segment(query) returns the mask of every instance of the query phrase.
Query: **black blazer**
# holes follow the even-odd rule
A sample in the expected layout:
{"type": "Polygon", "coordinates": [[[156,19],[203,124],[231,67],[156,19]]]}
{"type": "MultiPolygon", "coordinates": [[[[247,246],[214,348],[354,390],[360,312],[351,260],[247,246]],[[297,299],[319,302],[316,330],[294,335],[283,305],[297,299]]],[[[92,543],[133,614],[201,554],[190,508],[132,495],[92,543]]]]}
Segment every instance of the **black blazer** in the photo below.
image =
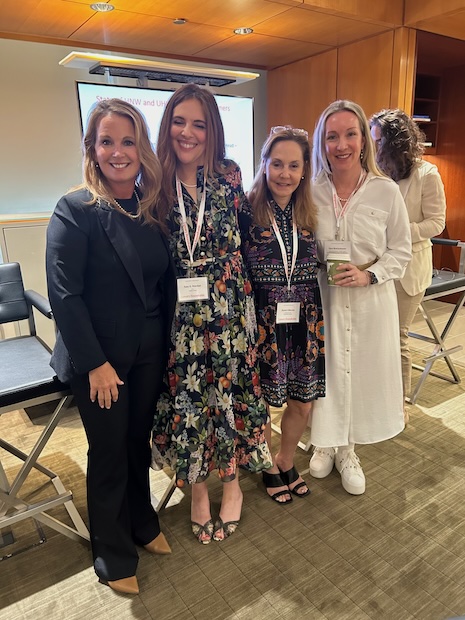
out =
{"type": "MultiPolygon", "coordinates": [[[[63,196],[51,217],[47,232],[46,268],[49,298],[58,329],[57,339],[50,363],[61,381],[69,381],[75,374],[84,374],[108,361],[121,373],[129,370],[137,354],[146,313],[146,303],[142,270],[137,252],[131,240],[125,233],[120,214],[104,201],[99,204],[89,205],[90,193],[82,189],[63,196]]],[[[171,264],[162,282],[164,316],[167,336],[164,350],[159,353],[167,357],[171,326],[176,300],[176,274],[168,242],[163,234],[158,235],[154,231],[154,244],[162,237],[171,264]]]]}

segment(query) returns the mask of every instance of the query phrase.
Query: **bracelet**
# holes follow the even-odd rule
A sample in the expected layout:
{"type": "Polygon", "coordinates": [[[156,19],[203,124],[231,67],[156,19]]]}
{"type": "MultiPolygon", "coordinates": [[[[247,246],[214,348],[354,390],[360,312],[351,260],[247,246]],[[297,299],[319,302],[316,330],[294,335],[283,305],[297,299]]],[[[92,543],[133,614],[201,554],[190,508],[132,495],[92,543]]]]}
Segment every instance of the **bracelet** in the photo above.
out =
{"type": "Polygon", "coordinates": [[[367,282],[365,286],[365,287],[369,287],[371,283],[371,278],[369,272],[366,270],[364,270],[365,275],[366,273],[367,278],[367,282]]]}

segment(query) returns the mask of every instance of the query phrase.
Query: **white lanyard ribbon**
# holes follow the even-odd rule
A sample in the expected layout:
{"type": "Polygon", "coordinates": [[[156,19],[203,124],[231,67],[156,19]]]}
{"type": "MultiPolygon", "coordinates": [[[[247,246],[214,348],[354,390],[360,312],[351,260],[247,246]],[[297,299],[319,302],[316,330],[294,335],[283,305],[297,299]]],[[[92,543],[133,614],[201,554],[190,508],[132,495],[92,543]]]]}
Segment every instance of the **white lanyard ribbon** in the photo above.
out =
{"type": "Polygon", "coordinates": [[[176,188],[177,198],[181,216],[183,232],[187,250],[190,258],[190,265],[194,266],[194,252],[199,241],[204,218],[206,199],[206,179],[204,176],[203,191],[201,201],[199,207],[197,223],[193,241],[191,243],[190,233],[188,225],[183,196],[182,191],[181,182],[176,175],[176,188]]]}
{"type": "MultiPolygon", "coordinates": [[[[298,250],[298,240],[297,225],[296,225],[293,213],[293,208],[291,206],[293,235],[292,236],[293,241],[292,252],[292,256],[290,268],[289,268],[287,252],[285,245],[274,215],[271,211],[271,223],[281,251],[285,273],[288,284],[288,290],[290,292],[292,275],[295,268],[298,250]]],[[[268,204],[271,210],[271,205],[268,204]]]]}
{"type": "Polygon", "coordinates": [[[364,170],[362,170],[356,186],[348,198],[344,202],[344,206],[342,206],[341,200],[337,194],[337,192],[333,182],[331,181],[333,200],[333,205],[336,221],[336,240],[340,239],[339,238],[339,233],[341,222],[343,218],[348,210],[354,195],[360,188],[365,178],[366,174],[364,170]]]}

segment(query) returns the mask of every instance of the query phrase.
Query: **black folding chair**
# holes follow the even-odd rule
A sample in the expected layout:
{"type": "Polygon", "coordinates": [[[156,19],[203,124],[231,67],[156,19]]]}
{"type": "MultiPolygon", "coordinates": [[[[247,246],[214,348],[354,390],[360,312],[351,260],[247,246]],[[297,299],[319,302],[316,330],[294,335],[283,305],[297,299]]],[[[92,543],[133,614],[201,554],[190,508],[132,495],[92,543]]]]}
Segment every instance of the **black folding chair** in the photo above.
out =
{"type": "Polygon", "coordinates": [[[15,523],[31,517],[57,531],[80,542],[89,541],[89,533],[73,502],[72,492],[65,488],[58,475],[38,462],[39,457],[72,399],[69,386],[59,382],[49,364],[51,352],[45,343],[37,336],[33,313],[33,307],[49,318],[53,319],[50,305],[44,297],[33,291],[24,291],[19,263],[0,264],[0,324],[27,320],[29,325],[29,335],[0,339],[0,415],[16,410],[58,400],[58,404],[35,444],[28,454],[0,438],[0,538],[15,523]],[[23,485],[34,468],[50,479],[52,495],[35,502],[28,501],[20,496],[23,485]],[[13,480],[9,481],[1,460],[2,449],[18,458],[23,464],[13,480]],[[48,514],[48,510],[63,504],[71,520],[71,526],[48,514]]]}
{"type": "Polygon", "coordinates": [[[460,383],[461,379],[450,356],[463,349],[462,344],[451,347],[446,346],[446,340],[457,317],[460,310],[465,302],[465,243],[460,241],[438,238],[432,238],[433,244],[447,245],[461,248],[459,272],[454,272],[447,270],[434,270],[431,284],[426,291],[420,307],[421,312],[427,324],[432,335],[427,336],[410,331],[409,336],[430,343],[434,345],[431,354],[423,359],[424,365],[413,364],[413,368],[421,371],[422,373],[409,399],[413,405],[417,400],[421,389],[427,377],[431,375],[456,384],[460,383]],[[429,311],[425,302],[446,296],[459,293],[456,303],[451,305],[451,311],[446,325],[441,332],[434,322],[433,314],[429,311]],[[433,371],[433,364],[441,358],[447,363],[450,374],[446,374],[433,371]]]}

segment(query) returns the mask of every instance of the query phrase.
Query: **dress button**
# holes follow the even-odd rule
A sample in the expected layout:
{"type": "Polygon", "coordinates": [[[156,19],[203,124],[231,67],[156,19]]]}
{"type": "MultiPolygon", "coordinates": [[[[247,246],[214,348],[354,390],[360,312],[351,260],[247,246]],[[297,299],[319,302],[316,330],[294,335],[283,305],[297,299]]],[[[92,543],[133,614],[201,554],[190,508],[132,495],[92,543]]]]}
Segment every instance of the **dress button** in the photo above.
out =
{"type": "Polygon", "coordinates": [[[205,256],[205,252],[203,251],[201,251],[200,254],[201,257],[204,257],[205,256]]]}
{"type": "Polygon", "coordinates": [[[206,239],[206,237],[205,236],[201,236],[200,239],[200,241],[204,242],[206,239]]]}

